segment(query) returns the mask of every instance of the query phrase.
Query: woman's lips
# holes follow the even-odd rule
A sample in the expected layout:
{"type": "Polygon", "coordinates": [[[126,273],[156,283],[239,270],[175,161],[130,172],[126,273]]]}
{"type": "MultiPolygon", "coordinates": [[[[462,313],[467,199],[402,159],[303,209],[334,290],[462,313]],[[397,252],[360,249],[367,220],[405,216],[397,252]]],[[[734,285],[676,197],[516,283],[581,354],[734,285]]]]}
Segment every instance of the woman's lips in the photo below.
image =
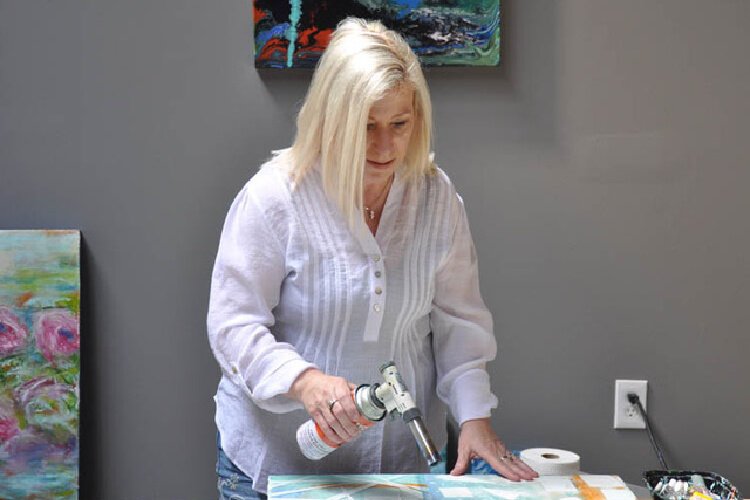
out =
{"type": "Polygon", "coordinates": [[[370,160],[367,160],[368,165],[372,166],[373,168],[382,169],[388,168],[393,164],[394,160],[393,160],[386,162],[378,162],[370,160]]]}

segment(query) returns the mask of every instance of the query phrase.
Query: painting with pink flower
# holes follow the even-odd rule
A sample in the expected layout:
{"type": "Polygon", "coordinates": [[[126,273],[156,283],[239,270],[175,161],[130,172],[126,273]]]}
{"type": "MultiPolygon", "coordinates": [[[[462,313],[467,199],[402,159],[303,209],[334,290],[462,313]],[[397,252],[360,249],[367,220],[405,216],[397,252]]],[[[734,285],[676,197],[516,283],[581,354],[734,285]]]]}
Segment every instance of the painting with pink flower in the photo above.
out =
{"type": "Polygon", "coordinates": [[[0,231],[0,498],[78,498],[79,488],[80,354],[80,231],[0,231]]]}

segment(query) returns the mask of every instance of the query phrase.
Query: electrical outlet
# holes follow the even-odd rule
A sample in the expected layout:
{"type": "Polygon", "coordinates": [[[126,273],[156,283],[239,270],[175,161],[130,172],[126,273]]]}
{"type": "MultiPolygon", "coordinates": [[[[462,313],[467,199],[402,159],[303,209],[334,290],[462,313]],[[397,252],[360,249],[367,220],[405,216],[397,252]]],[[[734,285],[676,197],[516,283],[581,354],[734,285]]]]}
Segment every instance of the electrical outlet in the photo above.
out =
{"type": "Polygon", "coordinates": [[[646,429],[645,421],[636,405],[629,402],[627,395],[631,393],[637,394],[644,409],[647,410],[647,381],[643,380],[616,380],[615,387],[614,416],[614,429],[646,429]]]}

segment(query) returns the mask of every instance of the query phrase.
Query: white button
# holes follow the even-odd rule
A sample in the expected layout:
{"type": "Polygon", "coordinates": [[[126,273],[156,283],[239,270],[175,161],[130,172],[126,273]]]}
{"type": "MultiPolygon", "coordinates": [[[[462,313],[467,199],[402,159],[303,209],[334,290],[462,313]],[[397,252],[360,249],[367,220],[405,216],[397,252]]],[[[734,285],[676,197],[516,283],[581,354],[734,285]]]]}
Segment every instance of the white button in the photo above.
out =
{"type": "Polygon", "coordinates": [[[374,291],[375,291],[375,294],[380,295],[382,292],[382,288],[380,287],[376,287],[374,291]]]}
{"type": "Polygon", "coordinates": [[[373,258],[375,262],[379,262],[381,258],[380,255],[375,255],[373,258]]]}
{"type": "Polygon", "coordinates": [[[374,307],[374,311],[376,312],[380,312],[381,310],[381,306],[379,304],[375,304],[374,307]]]}
{"type": "Polygon", "coordinates": [[[375,271],[374,275],[375,275],[376,278],[380,278],[382,275],[381,271],[375,271]]]}

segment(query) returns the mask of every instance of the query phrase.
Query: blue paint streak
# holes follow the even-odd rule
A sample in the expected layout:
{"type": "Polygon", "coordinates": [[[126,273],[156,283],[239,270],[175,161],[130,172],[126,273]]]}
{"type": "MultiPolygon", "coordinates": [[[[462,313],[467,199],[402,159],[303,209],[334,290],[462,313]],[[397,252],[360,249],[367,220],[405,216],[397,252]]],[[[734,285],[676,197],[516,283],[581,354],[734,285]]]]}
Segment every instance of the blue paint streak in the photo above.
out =
{"type": "Polygon", "coordinates": [[[297,36],[297,26],[301,17],[301,0],[290,0],[291,11],[290,14],[290,25],[287,31],[287,38],[289,41],[287,52],[287,67],[292,67],[295,47],[295,43],[297,36]]]}
{"type": "Polygon", "coordinates": [[[421,0],[393,0],[392,3],[398,6],[401,6],[405,8],[413,10],[417,8],[421,4],[421,0]]]}
{"type": "Polygon", "coordinates": [[[394,0],[392,3],[403,8],[396,14],[397,19],[402,19],[415,9],[420,6],[422,0],[394,0]]]}
{"type": "Polygon", "coordinates": [[[271,28],[265,31],[261,32],[256,35],[256,46],[259,48],[265,46],[266,43],[273,38],[286,38],[286,33],[290,26],[287,22],[282,24],[276,25],[271,28]]]}

